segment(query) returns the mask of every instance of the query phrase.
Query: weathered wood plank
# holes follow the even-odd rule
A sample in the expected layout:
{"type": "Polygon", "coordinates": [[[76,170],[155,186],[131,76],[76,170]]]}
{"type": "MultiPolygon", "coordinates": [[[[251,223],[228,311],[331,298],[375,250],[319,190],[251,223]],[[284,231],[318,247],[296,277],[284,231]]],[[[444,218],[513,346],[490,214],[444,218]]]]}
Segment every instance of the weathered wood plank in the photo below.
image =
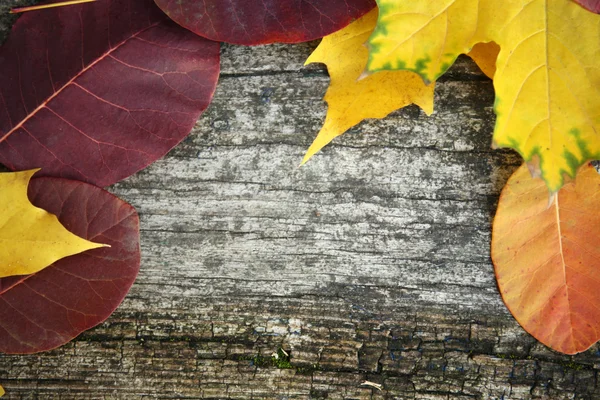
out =
{"type": "MultiPolygon", "coordinates": [[[[124,303],[106,322],[59,349],[39,355],[0,356],[0,383],[8,390],[7,398],[93,399],[104,398],[311,399],[600,399],[597,377],[600,360],[598,347],[576,357],[561,356],[543,347],[523,331],[506,310],[497,291],[489,256],[490,226],[500,189],[521,160],[511,151],[491,151],[493,85],[463,58],[436,89],[436,113],[429,119],[414,106],[395,113],[385,120],[364,122],[299,169],[298,164],[325,117],[326,106],[321,100],[329,80],[321,66],[301,67],[315,43],[290,46],[281,45],[251,48],[223,46],[223,72],[214,101],[189,137],[163,160],[109,189],[136,206],[141,215],[143,260],[140,276],[124,303]],[[366,380],[383,385],[382,391],[360,384],[366,380]],[[292,358],[272,360],[280,348],[292,358]]],[[[2,16],[0,20],[0,39],[12,20],[2,16]]],[[[0,11],[23,1],[11,0],[0,6],[0,11]]]]}

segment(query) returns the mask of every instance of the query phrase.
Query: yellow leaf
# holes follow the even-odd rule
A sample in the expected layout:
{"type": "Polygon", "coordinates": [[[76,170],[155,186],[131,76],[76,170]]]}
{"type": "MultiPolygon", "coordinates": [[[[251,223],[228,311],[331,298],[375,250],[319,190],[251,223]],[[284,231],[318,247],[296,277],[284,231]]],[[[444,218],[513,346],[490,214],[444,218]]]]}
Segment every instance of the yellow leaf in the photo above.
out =
{"type": "Polygon", "coordinates": [[[472,58],[479,67],[483,73],[491,79],[494,77],[496,69],[496,63],[497,59],[500,49],[498,45],[492,41],[488,43],[479,43],[474,46],[468,54],[468,56],[472,58]]]}
{"type": "Polygon", "coordinates": [[[5,392],[2,386],[0,386],[0,397],[4,396],[5,392]]]}
{"type": "Polygon", "coordinates": [[[495,77],[497,123],[494,134],[494,146],[515,148],[543,179],[552,192],[558,191],[563,184],[565,177],[574,177],[579,166],[591,159],[600,158],[600,22],[600,16],[587,11],[570,0],[442,0],[420,1],[378,0],[380,11],[378,26],[369,40],[371,52],[367,70],[412,70],[418,72],[428,81],[433,81],[451,65],[459,54],[469,52],[476,43],[494,41],[500,46],[495,77]]]}
{"type": "Polygon", "coordinates": [[[368,51],[364,45],[374,28],[377,20],[377,8],[345,28],[326,37],[308,59],[305,64],[320,62],[327,65],[331,81],[329,88],[324,98],[328,105],[327,116],[323,127],[304,157],[303,164],[332,140],[363,120],[369,118],[383,118],[395,110],[414,103],[418,105],[428,114],[433,113],[433,102],[434,84],[426,86],[418,75],[408,71],[382,72],[358,80],[364,70],[368,59],[368,51]]]}
{"type": "Polygon", "coordinates": [[[495,146],[515,148],[531,164],[537,169],[551,191],[557,192],[564,183],[564,175],[574,178],[579,167],[590,159],[600,158],[600,16],[587,11],[570,0],[554,0],[549,2],[537,0],[511,20],[504,30],[505,34],[498,42],[502,49],[498,58],[495,79],[497,121],[494,136],[495,146]]]}
{"type": "Polygon", "coordinates": [[[61,225],[56,216],[32,205],[27,196],[27,189],[29,181],[36,170],[8,173],[0,173],[0,277],[29,274],[37,272],[50,265],[59,259],[88,250],[106,246],[101,244],[96,244],[80,238],[67,230],[61,225]]]}
{"type": "Polygon", "coordinates": [[[378,0],[380,11],[378,23],[368,43],[370,52],[368,66],[370,72],[385,70],[409,70],[420,74],[426,82],[433,82],[449,68],[461,53],[468,53],[475,43],[483,42],[485,29],[481,30],[479,26],[492,18],[478,3],[486,4],[486,0],[441,0],[419,1],[378,0]]]}

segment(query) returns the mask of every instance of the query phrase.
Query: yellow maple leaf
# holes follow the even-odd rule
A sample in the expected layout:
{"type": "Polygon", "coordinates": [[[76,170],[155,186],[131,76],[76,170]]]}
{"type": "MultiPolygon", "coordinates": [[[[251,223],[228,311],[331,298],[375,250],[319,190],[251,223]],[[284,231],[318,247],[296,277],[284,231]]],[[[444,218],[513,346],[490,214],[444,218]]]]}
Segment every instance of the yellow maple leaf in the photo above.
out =
{"type": "Polygon", "coordinates": [[[27,188],[30,180],[36,170],[11,173],[0,173],[0,277],[29,274],[37,272],[50,265],[59,259],[88,250],[106,246],[87,241],[71,233],[61,225],[56,216],[32,205],[27,196],[27,188]]]}
{"type": "Polygon", "coordinates": [[[5,392],[2,386],[0,386],[0,397],[4,396],[5,392]]]}
{"type": "MultiPolygon", "coordinates": [[[[486,0],[444,0],[417,1],[377,0],[380,11],[376,27],[368,42],[369,52],[368,71],[373,72],[388,70],[409,70],[420,74],[426,82],[433,82],[451,66],[459,55],[468,53],[476,43],[491,41],[486,39],[486,33],[491,27],[492,21],[497,18],[479,4],[486,4],[486,0]]],[[[490,4],[496,1],[487,0],[490,4]]]]}
{"type": "Polygon", "coordinates": [[[369,118],[381,118],[398,109],[414,103],[421,107],[429,116],[433,111],[434,84],[425,85],[422,79],[415,73],[404,71],[384,72],[359,79],[367,63],[368,51],[364,44],[374,29],[377,21],[377,8],[363,17],[341,30],[326,37],[308,59],[305,64],[321,62],[327,65],[331,82],[324,99],[328,104],[328,111],[324,125],[304,157],[303,164],[332,140],[363,120],[369,118]]]}
{"type": "Polygon", "coordinates": [[[495,107],[497,119],[494,135],[494,146],[516,149],[544,181],[552,192],[558,191],[567,177],[575,177],[578,168],[588,160],[600,158],[600,45],[600,16],[587,11],[570,0],[442,0],[418,1],[378,0],[380,11],[378,25],[369,40],[370,55],[367,67],[368,71],[393,70],[409,70],[417,72],[427,81],[433,81],[448,69],[459,54],[469,52],[476,43],[495,41],[500,47],[494,81],[497,96],[495,107]]]}

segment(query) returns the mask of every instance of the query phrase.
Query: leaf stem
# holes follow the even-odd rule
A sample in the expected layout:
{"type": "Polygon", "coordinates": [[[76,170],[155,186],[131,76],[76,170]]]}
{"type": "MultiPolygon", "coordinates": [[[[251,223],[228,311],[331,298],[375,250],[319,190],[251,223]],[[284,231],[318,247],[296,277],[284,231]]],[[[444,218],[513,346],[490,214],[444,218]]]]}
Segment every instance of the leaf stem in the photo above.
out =
{"type": "Polygon", "coordinates": [[[84,3],[93,2],[97,0],[69,0],[71,1],[66,1],[54,3],[39,5],[24,7],[14,8],[10,10],[10,13],[13,14],[44,9],[73,5],[84,3]]]}

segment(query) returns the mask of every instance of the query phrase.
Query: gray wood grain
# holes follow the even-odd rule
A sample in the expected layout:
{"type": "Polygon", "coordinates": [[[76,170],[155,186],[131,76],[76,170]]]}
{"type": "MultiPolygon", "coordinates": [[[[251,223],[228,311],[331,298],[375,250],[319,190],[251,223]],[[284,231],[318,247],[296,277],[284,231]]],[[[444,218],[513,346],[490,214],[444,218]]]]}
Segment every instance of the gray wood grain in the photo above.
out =
{"type": "MultiPolygon", "coordinates": [[[[38,355],[0,356],[0,379],[9,399],[144,399],[600,399],[597,377],[600,361],[598,346],[578,356],[564,356],[549,350],[525,333],[505,308],[497,290],[489,254],[491,222],[501,188],[521,161],[512,151],[489,149],[494,121],[492,83],[463,57],[437,87],[435,115],[427,117],[414,106],[394,113],[384,120],[364,122],[317,155],[306,167],[296,167],[325,118],[326,106],[321,100],[329,81],[323,66],[301,67],[316,43],[251,47],[223,46],[222,75],[212,105],[200,119],[190,136],[164,159],[109,189],[136,207],[141,215],[143,260],[139,278],[120,308],[104,323],[59,349],[38,355]],[[360,384],[367,381],[382,385],[382,390],[360,384]]],[[[0,41],[13,20],[0,16],[0,41]]],[[[1,12],[22,0],[11,0],[0,5],[1,12]]]]}

